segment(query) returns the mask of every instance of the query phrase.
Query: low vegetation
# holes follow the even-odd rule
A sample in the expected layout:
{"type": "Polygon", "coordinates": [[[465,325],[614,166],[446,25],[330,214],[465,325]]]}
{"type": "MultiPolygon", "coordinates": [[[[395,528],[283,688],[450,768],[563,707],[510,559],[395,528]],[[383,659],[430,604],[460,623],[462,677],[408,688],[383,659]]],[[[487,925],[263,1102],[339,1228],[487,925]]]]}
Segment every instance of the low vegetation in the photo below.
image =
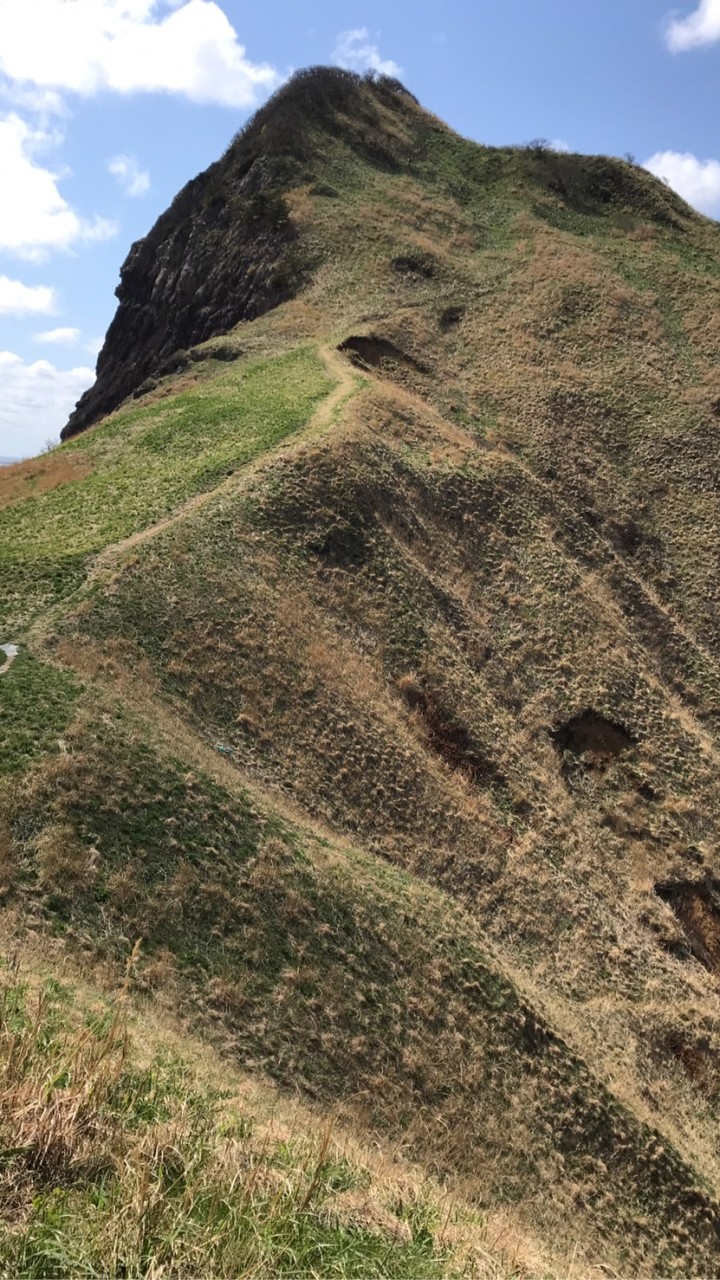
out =
{"type": "Polygon", "coordinates": [[[0,474],[0,602],[5,626],[17,626],[82,583],[91,555],[163,519],[183,502],[210,489],[305,425],[331,385],[315,352],[302,347],[278,358],[213,370],[176,394],[150,393],[145,403],[124,410],[47,458],[5,469],[0,474]]]}
{"type": "MultiPolygon", "coordinates": [[[[142,250],[159,263],[201,225],[205,252],[269,260],[248,283],[248,317],[217,346],[172,356],[114,414],[45,457],[0,474],[2,637],[20,652],[0,678],[0,888],[19,929],[82,961],[97,989],[89,1027],[60,989],[7,982],[8,1096],[28,1096],[41,1135],[66,1106],[81,1126],[44,1166],[45,1139],[7,1125],[8,1224],[0,1252],[9,1273],[99,1275],[104,1251],[119,1275],[193,1275],[203,1254],[218,1275],[388,1276],[503,1275],[714,1275],[720,1254],[719,968],[720,964],[720,622],[716,603],[719,231],[634,164],[531,147],[489,149],[455,136],[396,84],[331,72],[303,76],[260,112],[216,168],[184,191],[142,250]],[[144,1061],[100,991],[124,986],[124,1002],[176,1013],[187,1045],[215,1041],[225,1062],[316,1108],[287,1147],[168,1058],[144,1061]],[[339,1131],[416,1162],[412,1197],[365,1185],[372,1162],[339,1154],[339,1131]],[[294,283],[275,281],[277,231],[294,283]],[[222,221],[228,208],[242,230],[240,248],[222,221]],[[449,1221],[442,1196],[465,1208],[449,1221]]],[[[145,365],[119,345],[98,404],[145,365]]]]}
{"type": "Polygon", "coordinates": [[[132,972],[133,986],[146,994],[163,991],[201,1027],[223,1029],[236,1058],[328,1105],[340,1105],[353,1124],[401,1142],[413,1158],[442,1172],[462,1194],[482,1186],[482,1196],[519,1206],[537,1233],[570,1241],[582,1216],[584,1257],[591,1241],[603,1241],[606,1216],[624,1225],[621,1240],[603,1246],[618,1266],[655,1256],[669,1274],[683,1269],[688,1253],[711,1260],[718,1209],[687,1165],[616,1101],[485,953],[473,923],[452,901],[363,855],[331,844],[258,807],[237,785],[231,788],[148,744],[147,731],[108,704],[99,716],[84,714],[67,737],[68,751],[37,765],[11,787],[6,806],[13,875],[8,887],[96,965],[114,967],[119,982],[128,958],[128,937],[144,940],[132,972]],[[578,1180],[590,1187],[610,1178],[602,1193],[578,1194],[578,1180]]]}
{"type": "Polygon", "coordinates": [[[333,1276],[341,1280],[440,1280],[472,1275],[467,1259],[454,1265],[449,1247],[436,1241],[441,1227],[437,1205],[412,1196],[387,1207],[373,1200],[372,1172],[349,1162],[332,1138],[332,1121],[317,1138],[289,1133],[284,1139],[258,1129],[249,1105],[198,1079],[183,1061],[166,1054],[142,1062],[128,1032],[125,1000],[78,1010],[72,988],[50,978],[34,991],[10,968],[0,984],[0,1200],[4,1225],[0,1237],[1,1274],[33,1278],[170,1276],[261,1277],[333,1276]]]}

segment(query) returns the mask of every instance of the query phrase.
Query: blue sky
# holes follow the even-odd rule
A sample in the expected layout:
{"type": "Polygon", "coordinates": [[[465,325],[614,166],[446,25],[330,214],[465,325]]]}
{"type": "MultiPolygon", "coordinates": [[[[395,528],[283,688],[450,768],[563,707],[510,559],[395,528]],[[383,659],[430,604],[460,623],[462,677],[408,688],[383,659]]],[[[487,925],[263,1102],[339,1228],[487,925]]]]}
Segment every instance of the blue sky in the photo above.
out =
{"type": "Polygon", "coordinates": [[[465,135],[493,145],[542,137],[577,151],[633,155],[666,178],[697,208],[720,218],[720,0],[687,0],[670,9],[664,0],[392,0],[152,0],[0,0],[0,456],[28,457],[57,435],[81,391],[92,381],[96,352],[114,312],[118,270],[132,241],[145,233],[186,181],[219,156],[243,121],[293,69],[317,62],[397,73],[427,107],[465,135]]]}

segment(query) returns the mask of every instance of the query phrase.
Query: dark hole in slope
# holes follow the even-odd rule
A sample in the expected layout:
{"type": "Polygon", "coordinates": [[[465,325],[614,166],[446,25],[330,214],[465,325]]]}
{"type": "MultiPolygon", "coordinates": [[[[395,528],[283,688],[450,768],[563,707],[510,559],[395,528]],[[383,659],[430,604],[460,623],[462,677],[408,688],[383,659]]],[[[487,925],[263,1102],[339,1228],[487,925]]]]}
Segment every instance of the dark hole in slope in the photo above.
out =
{"type": "Polygon", "coordinates": [[[439,704],[435,697],[412,676],[402,677],[398,684],[400,691],[410,709],[419,712],[425,727],[430,748],[453,769],[466,773],[475,784],[496,782],[504,785],[505,779],[492,763],[477,751],[466,728],[452,719],[439,704]]]}
{"type": "Polygon", "coordinates": [[[435,271],[434,263],[428,255],[399,255],[392,260],[392,267],[399,275],[428,279],[433,278],[435,271]]]}
{"type": "Polygon", "coordinates": [[[372,335],[366,336],[350,336],[338,347],[339,351],[349,355],[353,363],[380,370],[396,368],[407,368],[424,373],[428,370],[410,355],[399,349],[389,340],[372,335]]]}
{"type": "Polygon", "coordinates": [[[712,973],[720,973],[720,882],[712,880],[701,883],[682,881],[669,881],[656,885],[655,892],[672,909],[682,928],[693,956],[712,973]]]}
{"type": "Polygon", "coordinates": [[[450,305],[444,309],[440,316],[439,321],[440,327],[444,332],[459,324],[464,315],[465,311],[464,307],[457,305],[450,305]]]}
{"type": "Polygon", "coordinates": [[[620,521],[609,520],[604,529],[605,535],[621,555],[631,558],[642,558],[647,563],[655,565],[658,570],[663,566],[663,547],[661,539],[631,518],[620,521]]]}
{"type": "Polygon", "coordinates": [[[720,1099],[720,1056],[712,1044],[709,1036],[702,1035],[698,1036],[683,1028],[672,1028],[654,1038],[653,1043],[654,1056],[662,1062],[676,1061],[701,1094],[713,1101],[720,1099]]]}
{"type": "Polygon", "coordinates": [[[339,522],[331,527],[325,534],[310,544],[310,550],[322,560],[333,567],[344,568],[358,567],[367,561],[369,549],[365,535],[362,529],[345,522],[339,522]]]}
{"type": "Polygon", "coordinates": [[[613,722],[591,709],[587,709],[577,716],[560,725],[552,731],[551,738],[562,759],[564,771],[568,774],[579,767],[583,772],[599,775],[604,774],[613,761],[634,745],[634,737],[621,725],[613,722]]]}

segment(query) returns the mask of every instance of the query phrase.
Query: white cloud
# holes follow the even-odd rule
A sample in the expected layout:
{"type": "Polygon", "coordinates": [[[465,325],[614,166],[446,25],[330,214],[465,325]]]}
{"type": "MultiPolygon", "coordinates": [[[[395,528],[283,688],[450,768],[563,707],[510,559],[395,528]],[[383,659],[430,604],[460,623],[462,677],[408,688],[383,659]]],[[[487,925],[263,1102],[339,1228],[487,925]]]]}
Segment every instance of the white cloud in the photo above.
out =
{"type": "Polygon", "coordinates": [[[47,344],[74,344],[79,339],[81,331],[77,328],[71,327],[59,327],[50,330],[35,334],[34,341],[47,344]]]}
{"type": "Polygon", "coordinates": [[[4,193],[0,205],[0,249],[30,260],[42,260],[51,249],[67,250],[77,242],[109,238],[118,230],[114,224],[105,219],[84,220],[71,208],[58,189],[59,175],[37,162],[34,153],[58,142],[58,137],[32,127],[15,113],[0,117],[0,170],[2,174],[4,193]]]}
{"type": "Polygon", "coordinates": [[[90,339],[84,344],[84,349],[96,359],[105,342],[105,336],[97,336],[90,339]]]}
{"type": "Polygon", "coordinates": [[[56,307],[55,289],[44,286],[29,286],[0,274],[0,315],[22,316],[27,315],[52,315],[56,307]]]}
{"type": "Polygon", "coordinates": [[[692,206],[703,213],[716,217],[720,215],[720,162],[713,159],[702,161],[690,153],[680,153],[670,150],[662,152],[658,152],[646,160],[643,167],[666,182],[692,206]]]}
{"type": "Polygon", "coordinates": [[[0,454],[10,457],[28,457],[37,453],[49,438],[57,436],[81,394],[94,380],[94,372],[85,366],[62,371],[44,359],[29,364],[12,352],[0,351],[0,381],[4,390],[0,402],[0,454]]]}
{"type": "Polygon", "coordinates": [[[60,94],[54,90],[10,83],[0,83],[0,97],[14,106],[37,116],[45,129],[50,123],[52,117],[66,115],[67,111],[65,103],[60,94]]]}
{"type": "Polygon", "coordinates": [[[137,160],[133,155],[119,154],[112,158],[107,165],[108,170],[129,197],[138,197],[147,193],[150,187],[150,181],[148,172],[140,168],[137,160]]]}
{"type": "Polygon", "coordinates": [[[273,66],[249,60],[233,26],[215,0],[179,0],[171,4],[157,0],[29,0],[2,0],[0,7],[0,70],[13,81],[89,96],[105,90],[119,93],[154,92],[181,94],[198,103],[214,103],[237,108],[251,107],[261,94],[276,87],[281,78],[273,66]]]}
{"type": "Polygon", "coordinates": [[[666,27],[666,38],[669,48],[674,52],[681,52],[720,41],[720,0],[700,0],[696,10],[683,19],[672,18],[666,27]]]}
{"type": "Polygon", "coordinates": [[[334,62],[342,68],[359,72],[373,71],[379,74],[397,77],[402,75],[402,68],[392,60],[382,58],[376,44],[371,43],[369,30],[363,27],[347,31],[339,35],[333,55],[334,62]]]}
{"type": "Polygon", "coordinates": [[[562,153],[570,153],[572,149],[567,141],[563,139],[557,138],[549,141],[550,149],[555,152],[562,153]]]}

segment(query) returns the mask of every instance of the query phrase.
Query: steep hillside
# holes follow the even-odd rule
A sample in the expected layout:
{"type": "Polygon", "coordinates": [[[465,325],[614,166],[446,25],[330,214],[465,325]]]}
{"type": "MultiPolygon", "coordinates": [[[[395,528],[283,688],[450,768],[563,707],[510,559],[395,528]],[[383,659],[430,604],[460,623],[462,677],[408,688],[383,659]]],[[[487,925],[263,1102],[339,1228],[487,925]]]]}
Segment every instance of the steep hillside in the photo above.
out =
{"type": "MultiPolygon", "coordinates": [[[[190,184],[128,259],[94,388],[81,401],[58,451],[0,474],[0,642],[19,647],[0,674],[3,890],[23,930],[25,919],[116,984],[138,939],[131,984],[140,998],[181,1009],[188,1034],[212,1039],[242,1068],[302,1094],[351,1134],[400,1147],[427,1181],[424,1203],[437,1204],[437,1179],[466,1215],[510,1223],[528,1274],[712,1275],[720,1270],[720,636],[717,612],[720,232],[649,175],[622,161],[551,153],[542,147],[490,150],[456,136],[396,84],[323,69],[296,77],[252,121],[217,164],[190,184]]],[[[314,1253],[301,1274],[490,1274],[513,1260],[447,1251],[448,1234],[433,1232],[422,1260],[360,1258],[359,1271],[323,1271],[314,1253]]]]}

